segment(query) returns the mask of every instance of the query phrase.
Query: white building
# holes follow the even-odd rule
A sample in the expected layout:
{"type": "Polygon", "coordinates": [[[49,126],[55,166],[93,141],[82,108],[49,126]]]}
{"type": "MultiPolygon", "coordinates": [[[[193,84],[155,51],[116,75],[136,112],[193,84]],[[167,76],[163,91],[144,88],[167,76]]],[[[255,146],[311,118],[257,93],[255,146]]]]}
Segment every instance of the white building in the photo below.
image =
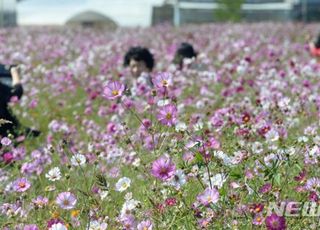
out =
{"type": "Polygon", "coordinates": [[[14,0],[0,0],[0,27],[7,26],[15,26],[16,24],[16,1],[14,0]]]}
{"type": "MultiPolygon", "coordinates": [[[[249,21],[253,22],[262,21],[289,21],[293,20],[314,21],[320,20],[320,0],[244,0],[241,9],[241,14],[244,21],[249,21]]],[[[154,18],[154,24],[164,21],[172,21],[176,25],[192,23],[196,23],[213,22],[217,20],[216,16],[213,11],[219,9],[220,6],[216,0],[165,0],[166,5],[163,7],[163,11],[160,7],[156,7],[157,14],[154,18]],[[170,10],[171,6],[171,14],[166,13],[170,10]]]]}
{"type": "Polygon", "coordinates": [[[78,14],[89,11],[102,14],[114,21],[118,26],[147,26],[151,25],[152,9],[154,5],[161,5],[164,0],[22,0],[17,5],[17,17],[18,25],[64,25],[69,19],[78,14]]]}

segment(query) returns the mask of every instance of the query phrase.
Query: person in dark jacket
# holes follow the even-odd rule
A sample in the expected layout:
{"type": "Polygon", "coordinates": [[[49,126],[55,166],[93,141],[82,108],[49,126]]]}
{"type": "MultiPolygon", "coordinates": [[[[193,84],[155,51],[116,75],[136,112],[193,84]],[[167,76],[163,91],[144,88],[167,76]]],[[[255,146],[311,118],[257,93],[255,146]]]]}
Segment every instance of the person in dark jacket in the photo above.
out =
{"type": "Polygon", "coordinates": [[[183,67],[184,58],[185,59],[192,59],[197,57],[197,54],[192,45],[188,43],[184,42],[182,43],[181,43],[177,49],[175,55],[174,60],[173,62],[179,66],[179,69],[182,69],[183,67]]]}
{"type": "MultiPolygon", "coordinates": [[[[19,131],[22,127],[19,122],[17,118],[13,115],[8,105],[8,104],[13,97],[21,98],[23,94],[23,88],[20,79],[19,73],[17,67],[13,67],[10,69],[12,80],[12,86],[5,84],[0,82],[0,121],[1,119],[0,126],[0,137],[7,137],[10,133],[14,137],[19,136],[19,131]]],[[[26,135],[37,136],[40,134],[40,131],[32,130],[28,128],[24,128],[22,132],[26,135]]]]}

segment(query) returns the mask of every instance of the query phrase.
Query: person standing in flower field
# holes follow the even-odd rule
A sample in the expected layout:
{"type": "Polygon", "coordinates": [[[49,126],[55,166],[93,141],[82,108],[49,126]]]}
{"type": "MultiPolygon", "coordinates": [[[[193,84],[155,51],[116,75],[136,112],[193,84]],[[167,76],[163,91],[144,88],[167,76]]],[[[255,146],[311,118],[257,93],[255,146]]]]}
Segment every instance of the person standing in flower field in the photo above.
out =
{"type": "Polygon", "coordinates": [[[314,43],[310,43],[309,45],[310,53],[317,58],[319,64],[320,62],[320,32],[319,34],[316,41],[314,43]]]}
{"type": "MultiPolygon", "coordinates": [[[[147,86],[151,88],[153,87],[153,83],[152,80],[151,75],[150,75],[153,69],[154,65],[154,58],[150,51],[146,48],[145,47],[135,46],[136,47],[131,47],[125,55],[124,60],[124,65],[125,67],[129,67],[130,71],[131,74],[133,78],[130,83],[131,89],[139,87],[139,85],[147,86]]],[[[127,81],[126,83],[128,88],[128,86],[129,82],[127,81]]]]}

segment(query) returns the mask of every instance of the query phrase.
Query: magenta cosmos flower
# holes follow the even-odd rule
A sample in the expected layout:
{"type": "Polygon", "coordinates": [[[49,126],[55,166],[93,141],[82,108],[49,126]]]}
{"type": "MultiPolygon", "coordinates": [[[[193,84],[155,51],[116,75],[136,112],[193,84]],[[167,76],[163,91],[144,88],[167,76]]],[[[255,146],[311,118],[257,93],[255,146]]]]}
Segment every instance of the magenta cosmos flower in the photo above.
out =
{"type": "Polygon", "coordinates": [[[280,216],[277,215],[273,213],[265,219],[266,226],[268,230],[282,230],[286,229],[286,222],[284,217],[280,216]]]}
{"type": "Polygon", "coordinates": [[[108,82],[106,86],[104,87],[103,92],[103,96],[107,99],[112,100],[122,96],[125,90],[125,85],[117,81],[112,81],[114,82],[108,82]]]}
{"type": "Polygon", "coordinates": [[[163,106],[160,110],[157,116],[157,118],[160,122],[160,123],[164,125],[171,126],[175,124],[177,120],[177,109],[175,105],[169,104],[164,106],[163,106]]]}
{"type": "Polygon", "coordinates": [[[168,180],[174,176],[176,167],[175,166],[171,159],[165,156],[162,156],[153,162],[152,165],[151,174],[157,178],[164,181],[168,180]]]}
{"type": "Polygon", "coordinates": [[[19,192],[23,192],[27,190],[31,187],[31,183],[26,179],[28,178],[20,178],[16,180],[13,183],[13,187],[15,191],[19,192]]]}
{"type": "Polygon", "coordinates": [[[219,193],[217,189],[213,188],[206,188],[206,190],[202,193],[197,196],[197,200],[203,205],[206,206],[212,204],[217,203],[219,199],[219,193]]]}
{"type": "Polygon", "coordinates": [[[77,202],[76,196],[69,192],[63,192],[59,194],[56,199],[56,203],[61,207],[59,208],[66,209],[73,209],[75,206],[77,202]]]}
{"type": "Polygon", "coordinates": [[[172,85],[172,75],[169,73],[165,72],[157,74],[154,78],[153,81],[153,82],[156,88],[166,88],[172,85]]]}

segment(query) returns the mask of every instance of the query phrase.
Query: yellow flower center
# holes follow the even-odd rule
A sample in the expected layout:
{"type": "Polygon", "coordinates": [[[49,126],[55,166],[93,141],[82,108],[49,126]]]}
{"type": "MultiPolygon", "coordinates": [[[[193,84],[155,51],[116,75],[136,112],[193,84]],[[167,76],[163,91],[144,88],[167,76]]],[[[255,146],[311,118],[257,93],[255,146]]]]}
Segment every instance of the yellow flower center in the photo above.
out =
{"type": "Polygon", "coordinates": [[[25,188],[26,186],[25,182],[19,182],[18,186],[21,188],[25,188]]]}
{"type": "Polygon", "coordinates": [[[127,184],[128,183],[123,183],[121,187],[124,189],[128,187],[127,184]]]}
{"type": "Polygon", "coordinates": [[[163,81],[161,82],[163,86],[167,86],[168,84],[169,83],[165,80],[161,80],[163,81]]]}
{"type": "Polygon", "coordinates": [[[69,201],[68,200],[64,200],[63,203],[65,205],[69,205],[69,201]]]}
{"type": "Polygon", "coordinates": [[[172,114],[171,113],[167,113],[166,115],[166,119],[169,120],[172,118],[172,114]]]}
{"type": "Polygon", "coordinates": [[[76,217],[79,215],[80,211],[78,210],[75,210],[71,211],[71,216],[75,218],[76,217]]]}
{"type": "Polygon", "coordinates": [[[54,218],[58,218],[60,215],[58,214],[60,213],[56,211],[52,213],[52,217],[54,218]]]}
{"type": "Polygon", "coordinates": [[[119,91],[117,90],[113,90],[112,93],[113,96],[115,96],[119,95],[119,91]]]}

